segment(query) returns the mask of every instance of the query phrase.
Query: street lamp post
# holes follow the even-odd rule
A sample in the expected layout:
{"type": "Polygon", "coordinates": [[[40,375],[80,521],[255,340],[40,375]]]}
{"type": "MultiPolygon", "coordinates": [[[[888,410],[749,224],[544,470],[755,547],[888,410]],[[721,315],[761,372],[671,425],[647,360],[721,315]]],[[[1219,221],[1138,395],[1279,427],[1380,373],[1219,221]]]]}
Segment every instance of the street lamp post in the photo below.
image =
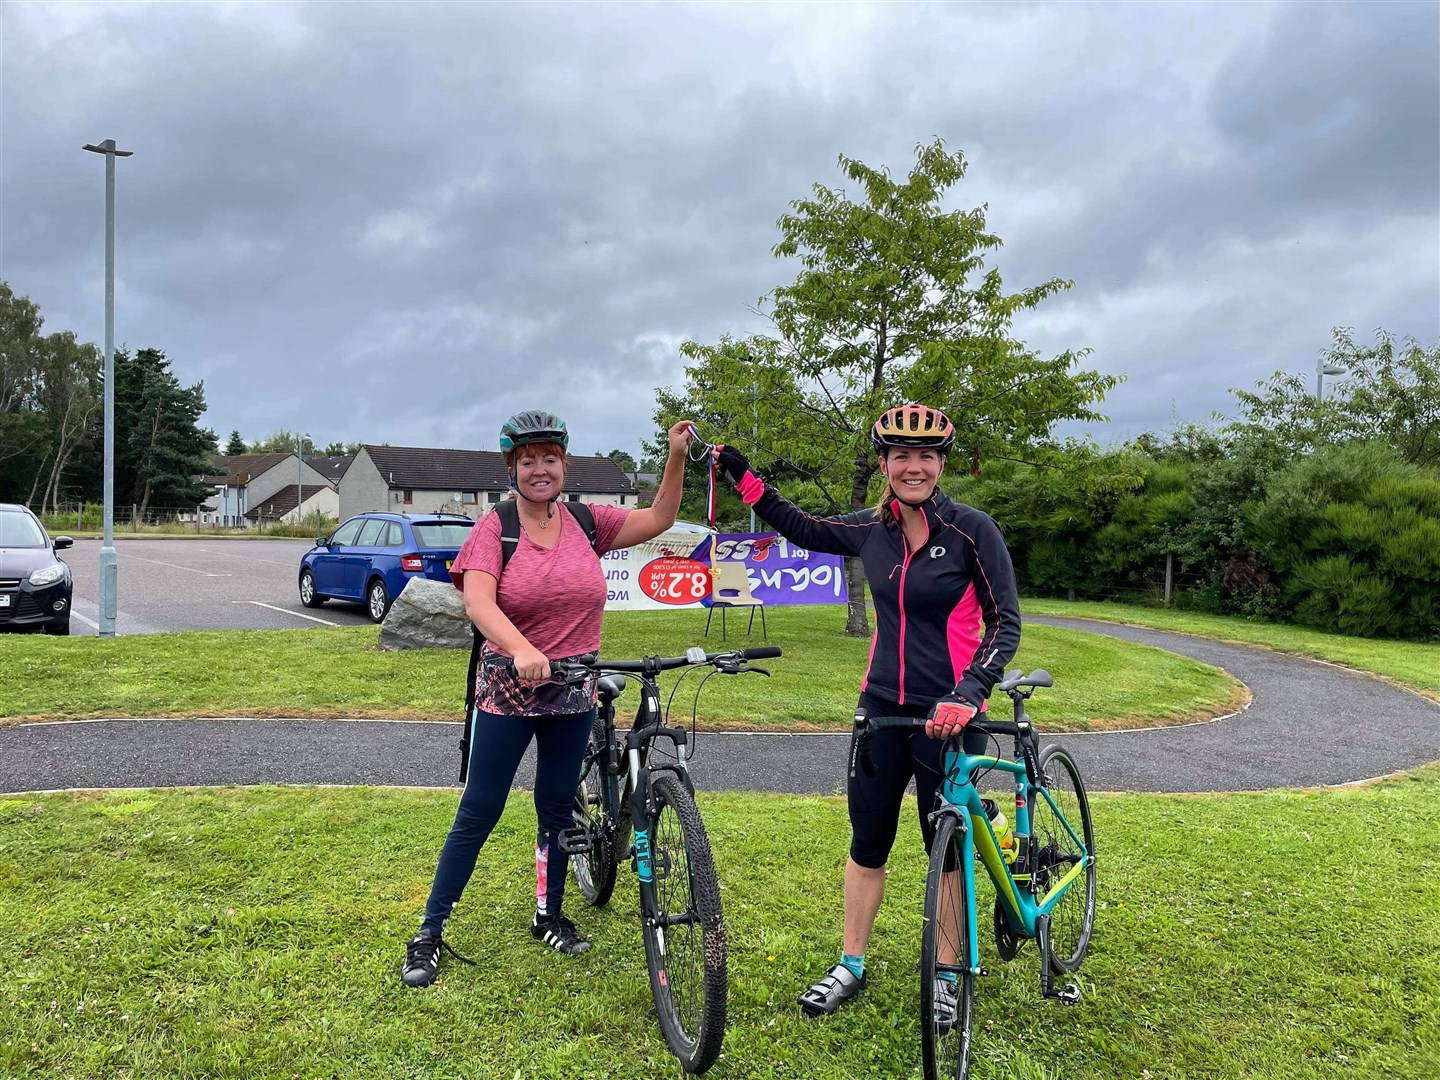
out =
{"type": "Polygon", "coordinates": [[[105,291],[104,418],[103,447],[103,534],[100,564],[99,637],[112,639],[116,634],[118,575],[116,552],[113,545],[114,469],[114,212],[115,157],[131,156],[133,152],[118,150],[115,140],[108,139],[98,145],[86,144],[84,150],[104,155],[106,160],[105,291]]]}
{"type": "Polygon", "coordinates": [[[1339,376],[1347,373],[1347,368],[1333,363],[1326,363],[1323,355],[1317,360],[1316,379],[1316,394],[1317,400],[1323,402],[1324,398],[1323,380],[1325,376],[1339,376]]]}
{"type": "Polygon", "coordinates": [[[296,430],[297,480],[297,504],[295,509],[297,525],[303,524],[302,508],[303,500],[303,484],[302,473],[304,440],[309,436],[304,436],[296,430]]]}

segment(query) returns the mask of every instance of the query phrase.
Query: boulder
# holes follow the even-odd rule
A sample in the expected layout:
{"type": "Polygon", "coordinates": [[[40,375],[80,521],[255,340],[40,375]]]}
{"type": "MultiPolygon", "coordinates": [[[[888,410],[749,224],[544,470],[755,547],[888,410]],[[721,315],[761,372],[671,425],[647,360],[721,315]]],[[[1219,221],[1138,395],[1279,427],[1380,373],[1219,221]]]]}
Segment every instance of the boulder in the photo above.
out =
{"type": "Polygon", "coordinates": [[[472,640],[471,622],[465,614],[462,593],[450,584],[417,577],[410,580],[401,594],[394,601],[381,626],[379,637],[380,648],[389,651],[425,648],[469,648],[472,640]]]}

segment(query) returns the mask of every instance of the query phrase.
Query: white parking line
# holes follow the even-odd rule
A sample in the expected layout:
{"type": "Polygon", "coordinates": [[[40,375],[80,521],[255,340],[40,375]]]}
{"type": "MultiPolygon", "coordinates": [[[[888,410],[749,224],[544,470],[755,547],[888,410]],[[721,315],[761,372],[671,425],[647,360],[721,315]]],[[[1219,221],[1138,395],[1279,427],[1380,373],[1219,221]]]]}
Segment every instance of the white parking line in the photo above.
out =
{"type": "Polygon", "coordinates": [[[146,562],[157,565],[161,565],[190,572],[195,573],[208,577],[230,577],[234,575],[226,573],[220,574],[212,573],[157,560],[146,559],[132,555],[127,552],[124,556],[125,559],[146,562]]]}
{"type": "Polygon", "coordinates": [[[249,603],[282,613],[292,615],[329,626],[337,626],[342,625],[337,623],[261,602],[250,600],[232,601],[232,603],[249,603]]]}
{"type": "Polygon", "coordinates": [[[99,629],[99,624],[75,610],[72,604],[71,617],[79,620],[85,624],[98,631],[99,629]]]}
{"type": "Polygon", "coordinates": [[[219,556],[258,562],[289,567],[296,565],[298,560],[292,559],[282,561],[262,558],[209,548],[197,548],[196,550],[219,556]]]}

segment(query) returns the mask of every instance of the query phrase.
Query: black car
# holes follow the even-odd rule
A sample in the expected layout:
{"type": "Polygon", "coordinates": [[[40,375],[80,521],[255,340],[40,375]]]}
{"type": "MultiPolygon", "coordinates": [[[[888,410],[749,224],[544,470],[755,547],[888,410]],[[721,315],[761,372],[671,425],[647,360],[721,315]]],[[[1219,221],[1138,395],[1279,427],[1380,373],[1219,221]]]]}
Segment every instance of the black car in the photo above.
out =
{"type": "Polygon", "coordinates": [[[0,503],[0,631],[42,629],[48,634],[69,635],[73,582],[69,568],[55,553],[72,546],[73,540],[65,535],[51,539],[38,518],[25,506],[0,503]]]}

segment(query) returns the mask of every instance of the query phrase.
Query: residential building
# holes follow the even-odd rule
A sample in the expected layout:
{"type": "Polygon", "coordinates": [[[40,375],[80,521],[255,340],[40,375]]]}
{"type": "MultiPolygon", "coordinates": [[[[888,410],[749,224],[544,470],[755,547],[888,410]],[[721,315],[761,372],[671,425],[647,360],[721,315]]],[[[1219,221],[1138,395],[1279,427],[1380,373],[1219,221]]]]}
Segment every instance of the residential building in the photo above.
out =
{"type": "MultiPolygon", "coordinates": [[[[510,489],[503,456],[497,451],[380,446],[365,444],[339,481],[339,515],[342,520],[360,512],[385,510],[421,514],[442,512],[457,513],[476,518],[501,500],[510,489]]],[[[573,456],[566,474],[565,499],[629,507],[636,506],[636,489],[630,477],[606,456],[573,456]]]]}

